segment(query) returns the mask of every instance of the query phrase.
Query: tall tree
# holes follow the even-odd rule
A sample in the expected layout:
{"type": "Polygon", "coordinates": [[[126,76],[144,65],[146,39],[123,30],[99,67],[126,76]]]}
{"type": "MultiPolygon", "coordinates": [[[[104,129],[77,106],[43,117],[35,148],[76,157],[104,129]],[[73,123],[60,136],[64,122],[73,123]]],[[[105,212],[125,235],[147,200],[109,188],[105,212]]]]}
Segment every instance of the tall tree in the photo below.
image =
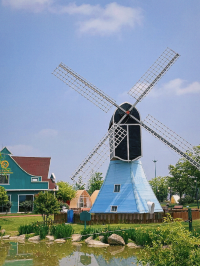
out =
{"type": "Polygon", "coordinates": [[[35,212],[41,214],[43,218],[44,223],[47,223],[48,220],[50,215],[53,214],[59,213],[60,209],[60,205],[57,199],[53,194],[46,191],[47,192],[40,192],[35,196],[34,203],[34,208],[35,212]]]}
{"type": "Polygon", "coordinates": [[[73,198],[74,198],[76,194],[76,190],[73,187],[73,186],[68,183],[63,181],[59,181],[58,183],[57,181],[57,184],[59,188],[57,192],[56,191],[56,196],[58,200],[60,200],[64,202],[69,201],[73,198]]]}
{"type": "Polygon", "coordinates": [[[88,182],[88,192],[90,195],[96,190],[100,190],[101,187],[103,183],[103,178],[102,174],[103,173],[97,172],[93,174],[92,175],[88,182]]]}
{"type": "MultiPolygon", "coordinates": [[[[169,186],[171,187],[179,193],[181,199],[184,193],[189,195],[194,196],[196,191],[196,183],[193,182],[197,180],[197,187],[199,187],[200,183],[200,172],[196,167],[189,163],[185,158],[181,158],[176,164],[175,166],[171,165],[169,167],[169,172],[171,176],[170,178],[169,176],[169,186]]],[[[193,147],[194,152],[192,153],[187,153],[195,160],[196,160],[200,161],[200,145],[198,146],[193,147]]]]}
{"type": "Polygon", "coordinates": [[[162,202],[166,199],[167,199],[168,193],[168,187],[169,183],[168,181],[169,177],[168,176],[164,177],[159,176],[155,178],[154,178],[149,181],[149,183],[151,186],[154,192],[154,193],[159,201],[162,202]]]}

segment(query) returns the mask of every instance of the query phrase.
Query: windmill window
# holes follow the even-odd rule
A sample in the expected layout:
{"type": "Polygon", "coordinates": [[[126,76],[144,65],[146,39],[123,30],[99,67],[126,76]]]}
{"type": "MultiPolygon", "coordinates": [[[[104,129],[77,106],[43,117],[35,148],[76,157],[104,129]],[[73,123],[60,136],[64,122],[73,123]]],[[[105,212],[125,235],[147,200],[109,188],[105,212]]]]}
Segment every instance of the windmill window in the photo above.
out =
{"type": "Polygon", "coordinates": [[[120,192],[120,189],[121,185],[117,184],[118,185],[114,185],[114,192],[120,192]]]}
{"type": "Polygon", "coordinates": [[[117,206],[111,206],[111,212],[117,212],[117,206]]]}
{"type": "Polygon", "coordinates": [[[38,182],[38,178],[32,178],[32,182],[38,182]]]}

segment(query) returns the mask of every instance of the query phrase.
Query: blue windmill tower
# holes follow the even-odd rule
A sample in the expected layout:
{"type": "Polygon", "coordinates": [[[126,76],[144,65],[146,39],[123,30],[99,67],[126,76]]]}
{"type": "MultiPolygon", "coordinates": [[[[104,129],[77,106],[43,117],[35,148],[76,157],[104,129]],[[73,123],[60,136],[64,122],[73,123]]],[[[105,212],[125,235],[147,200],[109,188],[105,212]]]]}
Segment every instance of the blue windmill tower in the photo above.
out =
{"type": "Polygon", "coordinates": [[[113,212],[122,213],[142,213],[161,212],[162,209],[146,178],[140,159],[142,156],[141,129],[143,128],[153,135],[180,155],[184,157],[195,166],[200,169],[200,163],[194,160],[185,151],[192,151],[193,147],[189,143],[151,116],[149,116],[142,122],[139,113],[135,106],[143,99],[177,59],[179,55],[168,47],[148,70],[131,89],[128,93],[136,99],[135,104],[125,103],[119,105],[112,99],[103,92],[62,63],[54,70],[53,74],[65,83],[101,109],[106,112],[114,105],[116,108],[109,125],[109,130],[77,169],[71,177],[74,181],[79,175],[88,179],[92,173],[99,169],[110,154],[110,162],[105,179],[101,189],[91,210],[92,213],[109,213],[113,212]]]}

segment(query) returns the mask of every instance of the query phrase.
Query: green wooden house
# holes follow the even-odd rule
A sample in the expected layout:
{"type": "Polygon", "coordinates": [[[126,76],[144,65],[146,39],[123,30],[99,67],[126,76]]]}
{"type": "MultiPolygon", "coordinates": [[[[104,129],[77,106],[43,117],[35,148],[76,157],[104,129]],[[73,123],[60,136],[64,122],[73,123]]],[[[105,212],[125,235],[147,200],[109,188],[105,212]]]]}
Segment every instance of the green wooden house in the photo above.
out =
{"type": "MultiPolygon", "coordinates": [[[[34,196],[41,191],[56,191],[57,187],[55,181],[55,175],[51,174],[50,178],[48,179],[50,162],[51,158],[41,157],[29,157],[13,156],[9,150],[5,147],[0,151],[2,158],[0,164],[0,185],[6,189],[9,199],[12,203],[12,206],[10,210],[11,213],[24,212],[24,208],[20,207],[20,203],[26,201],[34,201],[34,196]]],[[[0,206],[0,212],[5,212],[4,206],[0,206]]],[[[31,209],[28,211],[32,211],[31,209]]]]}

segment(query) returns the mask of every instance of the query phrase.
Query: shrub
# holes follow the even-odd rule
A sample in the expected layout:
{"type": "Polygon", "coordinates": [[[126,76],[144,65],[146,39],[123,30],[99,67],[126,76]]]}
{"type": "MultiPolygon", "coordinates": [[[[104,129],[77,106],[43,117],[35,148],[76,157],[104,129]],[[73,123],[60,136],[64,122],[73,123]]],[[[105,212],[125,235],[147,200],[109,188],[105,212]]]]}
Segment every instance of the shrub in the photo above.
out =
{"type": "Polygon", "coordinates": [[[140,261],[145,265],[156,265],[163,266],[168,265],[173,266],[182,265],[180,266],[196,265],[200,265],[200,251],[198,247],[200,245],[200,241],[198,237],[195,238],[189,231],[184,228],[182,224],[178,221],[172,221],[171,217],[168,215],[165,220],[166,224],[163,228],[162,225],[159,229],[159,233],[157,232],[156,236],[152,237],[152,245],[146,245],[141,254],[142,258],[140,261]],[[163,245],[167,245],[167,248],[163,248],[163,245]]]}
{"type": "Polygon", "coordinates": [[[26,234],[34,233],[35,235],[39,235],[41,239],[44,239],[48,233],[49,229],[49,227],[43,224],[40,224],[36,222],[37,223],[33,223],[28,225],[21,225],[18,229],[19,235],[26,234]]]}
{"type": "Polygon", "coordinates": [[[64,238],[71,237],[71,236],[74,232],[73,227],[70,225],[61,224],[59,225],[52,225],[50,228],[50,234],[54,236],[55,239],[60,238],[64,238]]]}

